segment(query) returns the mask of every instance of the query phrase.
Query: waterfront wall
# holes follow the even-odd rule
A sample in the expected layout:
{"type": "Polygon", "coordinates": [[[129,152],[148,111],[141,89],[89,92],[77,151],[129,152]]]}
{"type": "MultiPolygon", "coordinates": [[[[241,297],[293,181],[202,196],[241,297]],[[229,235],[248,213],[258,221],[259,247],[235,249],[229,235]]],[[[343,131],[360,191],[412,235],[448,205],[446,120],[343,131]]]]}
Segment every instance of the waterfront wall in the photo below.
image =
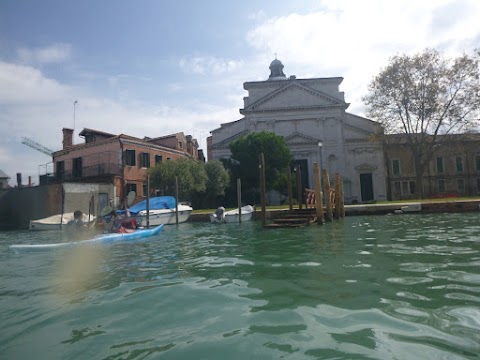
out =
{"type": "MultiPolygon", "coordinates": [[[[420,202],[422,209],[420,212],[412,212],[412,214],[441,213],[475,212],[480,212],[480,199],[474,199],[470,200],[453,200],[441,202],[420,202]]],[[[411,203],[404,203],[371,204],[355,205],[345,205],[345,216],[374,215],[394,214],[399,212],[403,206],[410,205],[411,203]]],[[[188,220],[190,222],[210,222],[209,213],[193,213],[188,220]]],[[[266,215],[268,219],[273,219],[282,215],[282,213],[289,210],[283,209],[279,209],[277,210],[267,210],[266,215]]],[[[259,220],[261,215],[258,206],[254,215],[253,220],[259,220]]]]}
{"type": "Polygon", "coordinates": [[[108,204],[110,200],[115,199],[115,193],[113,185],[108,184],[63,183],[65,184],[55,184],[43,185],[32,187],[22,187],[12,188],[0,194],[0,229],[4,230],[13,229],[27,229],[31,220],[39,219],[62,213],[62,188],[65,190],[64,213],[80,210],[88,215],[90,200],[93,194],[95,202],[94,207],[94,212],[98,213],[99,209],[108,204]]]}

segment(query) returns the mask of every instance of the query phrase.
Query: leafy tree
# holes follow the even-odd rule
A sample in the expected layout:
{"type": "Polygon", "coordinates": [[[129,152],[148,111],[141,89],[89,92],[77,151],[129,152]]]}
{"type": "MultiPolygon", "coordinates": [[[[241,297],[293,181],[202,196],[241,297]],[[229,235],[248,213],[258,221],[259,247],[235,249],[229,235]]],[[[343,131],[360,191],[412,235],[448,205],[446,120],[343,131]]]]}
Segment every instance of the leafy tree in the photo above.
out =
{"type": "Polygon", "coordinates": [[[386,67],[369,84],[369,93],[362,99],[367,106],[367,116],[382,123],[386,133],[400,133],[405,137],[407,146],[412,151],[418,186],[416,188],[419,196],[423,196],[423,176],[435,153],[436,148],[450,137],[444,135],[472,131],[479,123],[480,93],[480,74],[479,69],[480,51],[476,50],[472,55],[463,55],[453,59],[446,59],[437,50],[427,49],[423,52],[412,56],[402,55],[393,56],[386,67]]]}
{"type": "Polygon", "coordinates": [[[206,191],[209,195],[217,197],[218,196],[222,196],[225,194],[225,190],[229,183],[230,178],[228,172],[220,161],[216,160],[206,162],[205,167],[207,178],[206,191]]]}
{"type": "Polygon", "coordinates": [[[166,195],[174,195],[175,189],[175,177],[178,177],[180,199],[191,200],[193,208],[217,207],[219,198],[225,195],[225,190],[229,184],[229,174],[220,161],[212,161],[205,163],[186,158],[178,158],[180,159],[161,162],[149,171],[151,186],[166,195]]]}
{"type": "Polygon", "coordinates": [[[203,163],[189,158],[179,158],[179,159],[161,162],[149,170],[151,186],[159,190],[166,195],[174,195],[175,191],[175,177],[178,177],[179,197],[181,199],[189,199],[191,200],[194,193],[206,191],[207,177],[207,173],[203,163]]]}
{"type": "Polygon", "coordinates": [[[205,192],[196,192],[193,199],[196,208],[215,208],[222,204],[223,206],[223,199],[225,195],[225,191],[229,184],[230,179],[229,174],[221,162],[217,160],[213,160],[204,164],[204,168],[207,176],[205,192]]]}
{"type": "Polygon", "coordinates": [[[265,159],[266,186],[268,190],[274,189],[279,190],[286,188],[286,175],[285,168],[289,165],[292,160],[292,156],[287,146],[283,137],[271,132],[264,131],[262,132],[254,132],[241,136],[229,144],[232,155],[232,158],[227,165],[231,170],[233,179],[241,178],[243,189],[253,189],[259,186],[259,155],[263,152],[265,159]]]}

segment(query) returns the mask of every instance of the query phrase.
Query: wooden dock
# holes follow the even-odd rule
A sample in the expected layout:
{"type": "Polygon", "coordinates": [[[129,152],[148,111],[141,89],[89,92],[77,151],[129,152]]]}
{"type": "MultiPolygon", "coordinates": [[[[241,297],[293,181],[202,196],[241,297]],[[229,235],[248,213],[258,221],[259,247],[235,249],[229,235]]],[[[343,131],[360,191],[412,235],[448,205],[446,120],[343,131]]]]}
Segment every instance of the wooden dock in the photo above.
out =
{"type": "Polygon", "coordinates": [[[313,224],[317,222],[316,209],[296,209],[294,210],[288,210],[284,212],[278,217],[274,218],[271,223],[264,225],[268,228],[293,227],[302,227],[307,226],[313,224]]]}
{"type": "Polygon", "coordinates": [[[293,209],[291,174],[291,169],[288,167],[288,178],[289,211],[283,212],[281,216],[277,217],[267,224],[266,219],[266,212],[265,165],[263,153],[259,155],[260,184],[262,205],[261,217],[263,226],[267,228],[292,227],[302,227],[316,223],[323,224],[324,220],[331,221],[345,216],[342,180],[338,173],[335,176],[333,189],[330,185],[330,182],[327,170],[323,169],[322,173],[323,179],[323,185],[320,176],[320,169],[317,163],[314,163],[313,174],[314,172],[314,190],[310,189],[301,189],[300,166],[295,169],[298,194],[297,198],[298,204],[298,209],[293,209]],[[303,207],[303,193],[305,196],[305,210],[303,207]],[[325,200],[325,209],[322,205],[325,200]],[[326,194],[325,199],[323,199],[323,194],[326,194]]]}

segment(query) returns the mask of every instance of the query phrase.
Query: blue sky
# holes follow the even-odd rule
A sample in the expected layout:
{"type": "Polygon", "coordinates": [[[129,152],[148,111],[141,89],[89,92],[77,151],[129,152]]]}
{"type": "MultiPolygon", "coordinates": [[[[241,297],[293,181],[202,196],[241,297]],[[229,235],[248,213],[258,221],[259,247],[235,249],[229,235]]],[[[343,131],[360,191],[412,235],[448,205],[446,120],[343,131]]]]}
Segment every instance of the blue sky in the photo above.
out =
{"type": "Polygon", "coordinates": [[[62,127],[75,127],[75,144],[82,141],[77,134],[85,127],[113,133],[155,137],[182,131],[197,138],[203,149],[209,132],[224,123],[240,119],[239,109],[243,107],[243,82],[266,80],[269,74],[268,66],[276,55],[285,64],[284,73],[302,78],[340,76],[344,78],[341,88],[345,93],[350,112],[363,116],[362,96],[367,92],[368,83],[388,61],[389,57],[401,53],[414,54],[428,47],[435,48],[452,57],[480,46],[480,0],[458,0],[386,1],[382,0],[270,1],[168,1],[140,0],[133,1],[1,0],[0,5],[0,124],[3,132],[0,138],[0,168],[12,178],[10,184],[15,185],[17,172],[22,172],[24,184],[30,175],[35,185],[51,158],[21,143],[22,137],[27,137],[53,150],[59,150],[62,145],[62,127]]]}

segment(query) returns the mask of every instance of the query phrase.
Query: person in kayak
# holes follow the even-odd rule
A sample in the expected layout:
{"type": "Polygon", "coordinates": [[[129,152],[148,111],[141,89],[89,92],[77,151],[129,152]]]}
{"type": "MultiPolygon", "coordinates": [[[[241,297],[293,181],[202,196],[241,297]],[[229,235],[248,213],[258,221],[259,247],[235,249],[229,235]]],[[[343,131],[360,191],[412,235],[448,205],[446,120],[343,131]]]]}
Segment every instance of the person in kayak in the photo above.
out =
{"type": "Polygon", "coordinates": [[[111,224],[110,232],[123,233],[130,233],[135,231],[137,227],[136,219],[131,217],[129,211],[127,210],[124,215],[117,214],[117,211],[112,211],[110,224],[111,224]]]}
{"type": "Polygon", "coordinates": [[[74,218],[67,223],[66,228],[67,231],[71,240],[82,240],[87,237],[88,233],[88,228],[87,224],[83,220],[83,212],[80,210],[76,210],[74,213],[74,218]]]}
{"type": "Polygon", "coordinates": [[[78,229],[79,228],[83,228],[87,225],[83,222],[83,214],[81,210],[77,210],[75,211],[74,212],[74,218],[67,223],[67,226],[70,228],[78,229]]]}

